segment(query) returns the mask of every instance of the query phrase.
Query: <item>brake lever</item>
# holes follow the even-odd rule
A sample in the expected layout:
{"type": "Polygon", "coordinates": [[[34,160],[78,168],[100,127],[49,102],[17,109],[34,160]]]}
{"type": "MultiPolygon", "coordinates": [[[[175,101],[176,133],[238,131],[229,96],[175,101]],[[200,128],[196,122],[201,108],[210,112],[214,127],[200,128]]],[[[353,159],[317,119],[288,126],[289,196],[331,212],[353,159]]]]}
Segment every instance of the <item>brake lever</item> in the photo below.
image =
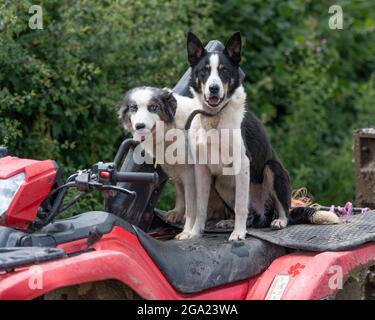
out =
{"type": "Polygon", "coordinates": [[[116,186],[110,185],[104,185],[98,182],[89,182],[88,185],[94,189],[101,191],[104,191],[111,190],[120,192],[125,193],[134,197],[138,196],[136,195],[138,194],[134,191],[131,191],[127,189],[116,186]]]}
{"type": "Polygon", "coordinates": [[[135,198],[138,194],[134,191],[131,191],[127,189],[112,185],[108,185],[100,183],[97,179],[98,179],[98,177],[94,172],[94,174],[89,170],[85,170],[79,172],[75,179],[75,185],[78,190],[82,192],[88,192],[94,190],[105,191],[109,190],[121,192],[129,195],[135,198]]]}

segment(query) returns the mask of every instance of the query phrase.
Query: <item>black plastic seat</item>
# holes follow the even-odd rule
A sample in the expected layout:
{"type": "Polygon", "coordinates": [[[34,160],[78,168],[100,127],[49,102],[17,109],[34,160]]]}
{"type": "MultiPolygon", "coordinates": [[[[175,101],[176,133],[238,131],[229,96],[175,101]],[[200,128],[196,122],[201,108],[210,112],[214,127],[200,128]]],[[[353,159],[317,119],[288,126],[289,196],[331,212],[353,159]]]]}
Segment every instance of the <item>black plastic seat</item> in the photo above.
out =
{"type": "Polygon", "coordinates": [[[55,248],[33,247],[12,247],[10,248],[0,248],[0,271],[9,271],[15,268],[28,265],[54,260],[60,259],[66,256],[64,250],[55,248]]]}
{"type": "Polygon", "coordinates": [[[185,293],[193,293],[252,277],[262,272],[278,257],[286,254],[286,249],[255,238],[249,238],[243,241],[233,242],[228,241],[228,234],[216,234],[206,235],[200,239],[196,239],[180,241],[175,240],[163,241],[159,241],[149,236],[139,229],[134,227],[137,235],[142,245],[152,259],[176,290],[185,293]]]}
{"type": "Polygon", "coordinates": [[[63,220],[59,220],[48,225],[40,230],[30,234],[7,227],[0,226],[0,248],[11,247],[54,247],[58,244],[77,240],[87,238],[92,234],[97,237],[99,237],[112,231],[114,226],[118,226],[134,234],[135,232],[131,224],[116,216],[110,213],[102,211],[89,211],[63,220]]]}
{"type": "Polygon", "coordinates": [[[110,213],[102,211],[92,211],[90,212],[86,212],[76,216],[62,220],[57,221],[47,226],[36,232],[29,235],[24,235],[19,241],[18,246],[41,246],[54,247],[58,244],[77,240],[87,238],[91,235],[94,237],[99,237],[112,231],[114,226],[118,226],[134,234],[135,233],[132,225],[120,218],[110,213]]]}

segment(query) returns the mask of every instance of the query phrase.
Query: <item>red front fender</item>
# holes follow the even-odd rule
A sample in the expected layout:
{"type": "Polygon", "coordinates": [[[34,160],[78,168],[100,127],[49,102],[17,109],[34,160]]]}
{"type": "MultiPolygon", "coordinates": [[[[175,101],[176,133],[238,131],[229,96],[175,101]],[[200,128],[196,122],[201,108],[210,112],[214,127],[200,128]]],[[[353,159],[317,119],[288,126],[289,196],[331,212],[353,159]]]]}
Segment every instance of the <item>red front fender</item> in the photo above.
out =
{"type": "MultiPolygon", "coordinates": [[[[177,298],[175,292],[140,245],[136,237],[132,234],[119,228],[115,227],[111,233],[105,236],[92,247],[96,249],[79,255],[18,270],[14,272],[0,277],[0,299],[32,299],[59,288],[73,285],[110,279],[115,279],[120,281],[131,288],[141,296],[147,299],[169,299],[177,298]],[[39,285],[35,285],[36,277],[39,277],[39,285]]],[[[72,249],[85,246],[86,240],[65,244],[61,246],[69,253],[72,249]]]]}
{"type": "MultiPolygon", "coordinates": [[[[92,247],[96,251],[91,251],[67,258],[20,269],[8,274],[0,275],[0,299],[32,299],[59,288],[85,283],[111,279],[118,280],[132,289],[140,296],[147,299],[244,299],[248,290],[248,281],[246,280],[199,293],[186,296],[176,291],[169,283],[142,247],[136,236],[116,226],[112,232],[106,235],[92,247]],[[35,280],[39,276],[41,280],[38,286],[35,280]]],[[[60,246],[68,253],[86,249],[87,240],[82,240],[64,244],[60,246]]]]}

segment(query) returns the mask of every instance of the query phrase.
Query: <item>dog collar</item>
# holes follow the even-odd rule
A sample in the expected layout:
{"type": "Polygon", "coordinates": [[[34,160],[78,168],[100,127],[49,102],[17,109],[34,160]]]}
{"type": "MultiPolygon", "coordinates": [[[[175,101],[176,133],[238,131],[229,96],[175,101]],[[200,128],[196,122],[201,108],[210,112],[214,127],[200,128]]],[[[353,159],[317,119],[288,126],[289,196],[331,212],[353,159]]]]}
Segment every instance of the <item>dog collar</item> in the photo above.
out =
{"type": "Polygon", "coordinates": [[[191,126],[192,122],[194,118],[197,114],[201,114],[205,116],[212,117],[217,115],[228,105],[229,101],[216,113],[212,113],[201,109],[194,110],[189,116],[186,122],[185,126],[185,130],[189,130],[191,126]]]}

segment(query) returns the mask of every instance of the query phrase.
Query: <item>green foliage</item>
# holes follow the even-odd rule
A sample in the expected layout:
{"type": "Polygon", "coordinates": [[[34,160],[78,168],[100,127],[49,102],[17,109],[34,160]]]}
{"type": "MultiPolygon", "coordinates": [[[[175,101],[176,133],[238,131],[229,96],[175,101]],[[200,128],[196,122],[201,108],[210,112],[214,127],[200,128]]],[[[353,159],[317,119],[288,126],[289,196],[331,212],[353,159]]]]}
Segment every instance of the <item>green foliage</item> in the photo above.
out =
{"type": "MultiPolygon", "coordinates": [[[[328,28],[328,2],[313,0],[225,0],[220,2],[199,0],[177,1],[136,0],[130,1],[55,0],[41,1],[44,17],[44,30],[31,30],[28,26],[28,8],[36,2],[27,0],[12,1],[0,0],[0,144],[6,144],[14,155],[39,159],[53,158],[63,167],[65,176],[76,169],[88,167],[97,161],[111,161],[123,135],[115,113],[125,90],[138,85],[173,86],[187,67],[185,48],[185,32],[192,30],[206,41],[214,38],[224,41],[234,30],[241,30],[245,41],[242,67],[247,75],[245,83],[250,109],[262,119],[266,126],[274,146],[291,174],[294,187],[306,186],[315,196],[317,201],[328,204],[335,202],[339,204],[354,198],[354,174],[351,159],[352,132],[355,128],[374,125],[375,15],[374,1],[339,0],[334,3],[342,5],[344,13],[344,30],[332,30],[328,28]]],[[[167,209],[173,206],[174,191],[169,185],[160,203],[162,208],[167,209]]],[[[96,199],[87,199],[78,209],[99,205],[96,199]]]]}
{"type": "Polygon", "coordinates": [[[173,209],[175,204],[175,194],[174,185],[172,181],[168,181],[163,190],[162,193],[161,197],[158,202],[157,205],[158,208],[165,211],[173,209]]]}

